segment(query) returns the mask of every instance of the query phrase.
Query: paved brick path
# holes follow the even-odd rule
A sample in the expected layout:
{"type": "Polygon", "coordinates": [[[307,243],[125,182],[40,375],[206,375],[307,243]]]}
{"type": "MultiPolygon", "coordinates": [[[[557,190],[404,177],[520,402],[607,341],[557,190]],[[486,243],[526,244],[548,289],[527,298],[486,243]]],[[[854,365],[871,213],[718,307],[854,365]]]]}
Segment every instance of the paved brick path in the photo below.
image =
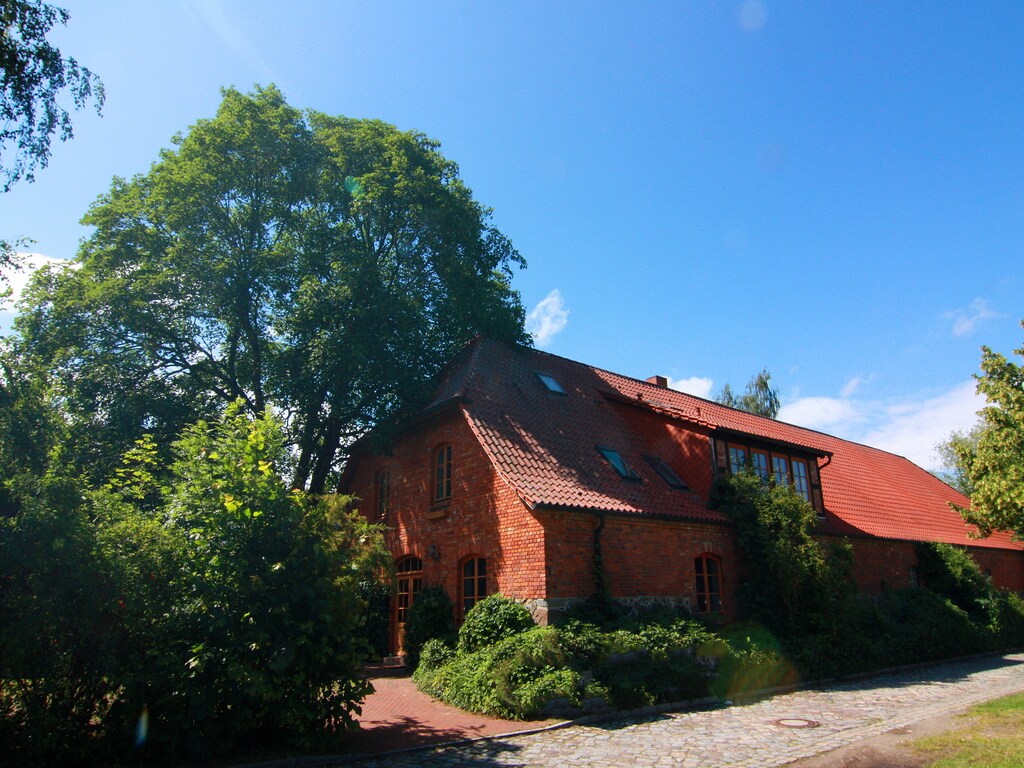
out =
{"type": "Polygon", "coordinates": [[[500,766],[557,766],[563,768],[582,766],[670,766],[674,768],[734,766],[778,766],[845,746],[928,718],[952,714],[989,699],[1024,690],[1024,653],[940,665],[784,695],[754,703],[707,711],[668,713],[637,720],[624,720],[564,728],[533,734],[489,739],[462,746],[438,747],[346,763],[367,768],[452,768],[500,766]],[[815,721],[820,726],[798,728],[780,726],[777,721],[786,719],[815,721]]]}
{"type": "Polygon", "coordinates": [[[376,691],[365,701],[360,719],[361,730],[347,735],[345,752],[364,754],[378,753],[421,745],[449,742],[508,733],[551,724],[559,721],[532,723],[503,720],[466,712],[442,703],[419,691],[408,676],[374,676],[372,680],[376,691]]]}

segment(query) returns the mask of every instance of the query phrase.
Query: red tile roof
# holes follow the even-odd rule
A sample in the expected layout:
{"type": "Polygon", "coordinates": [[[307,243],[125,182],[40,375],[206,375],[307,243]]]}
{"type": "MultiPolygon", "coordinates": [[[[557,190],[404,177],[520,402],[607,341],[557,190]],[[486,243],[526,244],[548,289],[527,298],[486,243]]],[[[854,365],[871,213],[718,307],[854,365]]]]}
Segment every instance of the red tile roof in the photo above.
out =
{"type": "MultiPolygon", "coordinates": [[[[1024,544],[1001,532],[980,540],[970,539],[967,526],[948,503],[968,504],[968,499],[903,457],[804,428],[740,411],[717,403],[539,351],[478,339],[447,367],[431,408],[454,398],[466,398],[461,408],[501,477],[531,506],[567,507],[713,521],[725,520],[698,493],[670,488],[644,461],[642,456],[653,452],[640,425],[645,416],[686,426],[704,434],[738,433],[793,446],[819,456],[828,532],[906,540],[928,540],[985,547],[1024,549],[1024,544]],[[598,445],[615,448],[644,479],[640,482],[623,480],[596,449],[598,445]],[[539,372],[554,376],[566,391],[565,395],[550,393],[535,374],[539,372]]],[[[673,467],[686,479],[686,467],[673,467]]]]}

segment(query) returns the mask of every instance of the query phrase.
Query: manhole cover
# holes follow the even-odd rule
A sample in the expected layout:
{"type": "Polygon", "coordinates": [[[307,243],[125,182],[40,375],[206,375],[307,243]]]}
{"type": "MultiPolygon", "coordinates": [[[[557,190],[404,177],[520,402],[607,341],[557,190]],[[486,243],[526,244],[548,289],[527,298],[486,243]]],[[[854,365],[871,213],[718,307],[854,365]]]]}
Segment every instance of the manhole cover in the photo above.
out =
{"type": "Polygon", "coordinates": [[[818,727],[822,724],[816,721],[802,718],[785,718],[773,721],[774,724],[782,727],[793,728],[811,728],[818,727]]]}

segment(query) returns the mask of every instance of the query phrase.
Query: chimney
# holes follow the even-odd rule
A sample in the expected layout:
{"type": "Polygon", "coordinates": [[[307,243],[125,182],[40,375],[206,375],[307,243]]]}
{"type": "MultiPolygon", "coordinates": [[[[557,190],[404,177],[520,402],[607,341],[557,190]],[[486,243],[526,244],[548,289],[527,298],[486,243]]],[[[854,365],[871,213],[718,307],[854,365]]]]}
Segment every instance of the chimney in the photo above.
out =
{"type": "Polygon", "coordinates": [[[658,375],[648,377],[646,381],[657,386],[668,388],[668,380],[666,377],[658,375]]]}

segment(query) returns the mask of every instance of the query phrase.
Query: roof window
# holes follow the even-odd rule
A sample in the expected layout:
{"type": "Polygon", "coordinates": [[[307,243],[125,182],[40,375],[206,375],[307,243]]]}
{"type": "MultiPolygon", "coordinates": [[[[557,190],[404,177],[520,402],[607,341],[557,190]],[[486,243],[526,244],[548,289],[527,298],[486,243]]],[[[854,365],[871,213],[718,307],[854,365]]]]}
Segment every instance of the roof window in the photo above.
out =
{"type": "Polygon", "coordinates": [[[566,391],[561,385],[553,376],[543,373],[535,371],[535,374],[549,391],[554,393],[564,395],[568,393],[566,391]]]}
{"type": "Polygon", "coordinates": [[[659,457],[651,455],[643,455],[645,460],[670,487],[684,490],[689,489],[687,485],[669,465],[664,460],[659,457]]]}
{"type": "Polygon", "coordinates": [[[616,450],[610,448],[598,446],[597,449],[622,478],[632,480],[639,481],[640,477],[621,456],[616,450]]]}

